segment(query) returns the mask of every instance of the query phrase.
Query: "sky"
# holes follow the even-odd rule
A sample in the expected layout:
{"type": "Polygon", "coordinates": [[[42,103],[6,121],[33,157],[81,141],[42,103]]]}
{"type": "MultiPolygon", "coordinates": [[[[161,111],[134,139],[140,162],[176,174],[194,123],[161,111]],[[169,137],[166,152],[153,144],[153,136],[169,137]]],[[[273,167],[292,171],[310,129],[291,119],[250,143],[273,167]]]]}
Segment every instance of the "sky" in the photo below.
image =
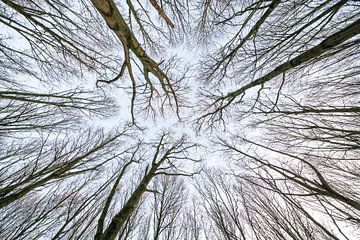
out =
{"type": "MultiPolygon", "coordinates": [[[[213,109],[205,107],[204,101],[212,102],[199,95],[207,90],[220,95],[228,93],[261,76],[286,59],[294,56],[300,44],[299,52],[309,49],[308,45],[300,45],[308,40],[305,34],[302,38],[294,40],[294,45],[288,48],[282,46],[283,52],[271,52],[259,61],[260,66],[246,65],[259,56],[252,56],[252,43],[248,43],[235,58],[236,64],[230,64],[228,73],[223,80],[206,81],[206,63],[214,60],[221,51],[217,51],[222,46],[232,46],[237,44],[251,28],[244,26],[242,34],[236,35],[238,25],[223,27],[213,27],[216,29],[205,37],[198,33],[197,22],[190,20],[193,25],[186,34],[175,24],[175,29],[168,28],[156,11],[149,11],[150,19],[145,29],[155,41],[146,41],[146,36],[141,34],[141,29],[137,28],[136,35],[150,57],[165,66],[171,58],[175,57],[169,70],[169,76],[179,76],[188,69],[185,80],[187,91],[183,96],[187,106],[180,109],[180,120],[175,111],[167,106],[161,115],[159,109],[159,100],[164,99],[154,96],[153,101],[156,110],[155,117],[147,116],[138,104],[143,96],[144,87],[137,89],[135,120],[139,129],[127,145],[140,139],[150,142],[163,131],[169,131],[175,139],[186,133],[191,141],[201,146],[191,151],[189,155],[203,158],[202,168],[221,168],[225,172],[232,172],[234,165],[229,164],[235,162],[226,155],[221,146],[214,144],[219,138],[234,142],[250,152],[253,148],[235,141],[240,135],[254,141],[271,137],[271,129],[250,125],[255,121],[271,118],[266,113],[258,117],[243,113],[254,107],[261,110],[263,106],[253,104],[262,88],[259,103],[269,104],[275,100],[281,82],[279,77],[269,84],[252,88],[246,91],[245,98],[225,111],[224,124],[215,124],[207,129],[210,120],[206,118],[202,129],[197,124],[198,117],[213,109]],[[234,42],[227,44],[228,38],[236,34],[234,42]],[[159,35],[159,29],[163,29],[164,35],[159,35]],[[161,48],[156,48],[158,43],[161,48]]],[[[84,65],[79,65],[66,54],[54,51],[63,62],[68,71],[54,70],[44,71],[41,64],[30,63],[29,68],[47,80],[43,81],[19,72],[12,72],[12,77],[27,90],[39,93],[49,93],[77,89],[92,91],[111,98],[116,102],[117,107],[108,109],[106,116],[99,117],[85,113],[83,122],[72,133],[81,135],[85,128],[97,131],[111,132],[131,121],[131,81],[128,71],[118,80],[109,84],[103,83],[97,84],[98,79],[110,79],[117,74],[123,60],[123,49],[115,34],[104,24],[88,24],[89,31],[94,31],[94,37],[100,38],[98,43],[85,32],[77,32],[71,28],[63,30],[74,34],[67,37],[79,40],[79,44],[86,48],[100,50],[97,56],[105,62],[104,66],[84,57],[84,65]],[[85,37],[89,37],[88,42],[81,42],[85,37]],[[47,75],[48,71],[56,76],[47,75]]],[[[285,84],[281,91],[282,96],[289,96],[303,104],[308,102],[318,104],[316,96],[309,96],[313,92],[305,90],[301,92],[296,92],[307,84],[311,87],[310,79],[316,81],[318,76],[329,76],[326,71],[335,71],[331,69],[319,70],[322,65],[311,65],[297,71],[287,71],[285,84]]],[[[23,53],[30,52],[29,45],[25,40],[8,27],[1,25],[0,37],[2,41],[23,53]]],[[[145,82],[141,62],[133,53],[131,57],[133,70],[138,86],[145,82]]],[[[260,39],[259,51],[266,49],[267,45],[273,43],[266,30],[256,32],[256,39],[260,39]]],[[[26,140],[42,136],[38,131],[26,133],[26,139],[24,133],[15,134],[1,141],[26,140]]],[[[80,21],[81,17],[91,20],[91,16],[85,11],[78,16],[69,12],[70,17],[80,21]]],[[[286,18],[282,19],[278,16],[274,29],[286,27],[286,18]]],[[[280,98],[279,107],[290,107],[290,98],[280,98]]],[[[341,15],[330,23],[339,28],[344,25],[341,15]]],[[[277,154],[267,151],[257,153],[276,160],[277,154]]],[[[159,81],[153,75],[149,78],[161,92],[159,81]]],[[[199,166],[190,164],[182,167],[190,172],[199,166]]],[[[119,10],[127,14],[127,8],[119,2],[119,10]]],[[[323,28],[319,25],[306,32],[311,37],[311,32],[323,28]]],[[[224,14],[235,13],[235,5],[230,7],[224,14]]],[[[80,12],[82,8],[73,2],[72,8],[80,12]]],[[[8,86],[4,82],[0,84],[2,90],[8,90],[8,86]]],[[[327,27],[324,32],[335,31],[338,29],[327,27]]],[[[339,103],[350,104],[347,100],[339,99],[339,103]]],[[[214,16],[210,15],[209,24],[214,22],[214,16]]],[[[310,45],[314,45],[320,41],[313,37],[314,41],[310,45]]],[[[3,107],[11,101],[2,100],[3,107]]],[[[1,4],[2,14],[8,14],[1,4]]],[[[239,17],[238,22],[245,21],[245,17],[239,17]]],[[[14,15],[21,21],[25,22],[24,18],[14,15]]],[[[148,2],[144,7],[153,9],[148,2]]],[[[179,22],[174,15],[174,23],[179,22]]],[[[230,52],[225,49],[222,54],[230,52]]],[[[49,44],[57,44],[54,40],[49,44]]],[[[102,21],[100,15],[97,21],[102,21]]],[[[0,117],[6,114],[0,112],[0,117]]],[[[93,8],[92,14],[97,13],[93,8]]],[[[359,103],[354,99],[353,104],[359,103]]],[[[142,17],[146,20],[146,13],[142,17]]],[[[274,32],[269,24],[268,28],[274,32]]],[[[63,29],[57,29],[60,33],[63,29]]],[[[256,21],[251,19],[250,23],[256,21]]]]}

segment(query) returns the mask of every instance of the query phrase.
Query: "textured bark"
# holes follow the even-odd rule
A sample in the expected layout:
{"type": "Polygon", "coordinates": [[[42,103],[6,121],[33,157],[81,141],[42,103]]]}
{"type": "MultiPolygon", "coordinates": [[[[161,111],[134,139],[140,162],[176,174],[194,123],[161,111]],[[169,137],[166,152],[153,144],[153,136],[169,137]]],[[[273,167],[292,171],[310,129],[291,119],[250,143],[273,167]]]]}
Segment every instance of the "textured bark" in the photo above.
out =
{"type": "Polygon", "coordinates": [[[173,99],[177,114],[179,118],[179,101],[177,97],[172,83],[168,77],[159,66],[159,64],[149,57],[127,24],[113,0],[91,0],[94,6],[104,19],[109,28],[114,32],[122,44],[123,45],[125,61],[119,75],[116,79],[123,74],[126,65],[132,84],[132,88],[131,111],[132,121],[136,126],[134,109],[135,103],[137,83],[132,68],[130,52],[134,53],[141,63],[143,68],[142,71],[147,84],[151,91],[150,102],[154,92],[155,93],[160,96],[158,89],[155,88],[156,84],[152,82],[148,75],[151,73],[157,78],[166,97],[169,101],[170,105],[172,104],[170,99],[173,99]]]}
{"type": "Polygon", "coordinates": [[[124,19],[118,9],[114,1],[110,0],[92,0],[92,2],[95,7],[102,16],[110,29],[114,32],[123,45],[123,47],[131,50],[139,59],[143,65],[145,70],[155,75],[160,81],[163,85],[163,79],[167,78],[164,72],[161,70],[156,62],[148,56],[133,33],[127,25],[124,19]]]}
{"type": "Polygon", "coordinates": [[[158,13],[166,22],[169,27],[174,28],[174,25],[167,15],[166,15],[164,11],[158,4],[156,0],[150,0],[150,2],[155,9],[156,9],[158,13]]]}

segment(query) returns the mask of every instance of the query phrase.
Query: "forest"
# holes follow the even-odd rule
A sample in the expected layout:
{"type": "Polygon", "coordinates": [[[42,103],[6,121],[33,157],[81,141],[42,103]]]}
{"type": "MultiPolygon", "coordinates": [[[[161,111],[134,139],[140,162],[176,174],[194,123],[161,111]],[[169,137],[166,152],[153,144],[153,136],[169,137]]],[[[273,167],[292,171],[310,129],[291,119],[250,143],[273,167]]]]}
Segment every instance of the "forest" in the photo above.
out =
{"type": "Polygon", "coordinates": [[[123,240],[360,240],[360,1],[349,0],[35,0],[0,0],[0,239],[9,240],[32,239],[123,240]]]}

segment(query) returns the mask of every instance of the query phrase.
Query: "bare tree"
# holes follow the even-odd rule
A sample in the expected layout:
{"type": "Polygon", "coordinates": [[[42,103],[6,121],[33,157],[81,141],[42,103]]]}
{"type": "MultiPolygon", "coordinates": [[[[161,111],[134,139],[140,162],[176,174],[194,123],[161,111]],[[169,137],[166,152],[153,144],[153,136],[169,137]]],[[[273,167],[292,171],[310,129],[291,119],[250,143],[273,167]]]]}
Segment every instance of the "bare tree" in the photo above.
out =
{"type": "Polygon", "coordinates": [[[188,240],[215,239],[223,240],[268,239],[351,239],[359,237],[360,211],[360,163],[358,158],[360,146],[359,47],[360,22],[359,1],[341,0],[273,0],[225,1],[149,0],[125,1],[103,0],[54,1],[2,0],[0,4],[0,93],[0,239],[120,239],[188,240]],[[197,128],[212,161],[218,159],[221,165],[202,174],[197,145],[185,135],[177,137],[170,131],[149,137],[143,127],[148,116],[164,115],[180,119],[180,109],[191,107],[188,102],[197,102],[201,114],[192,114],[186,121],[196,118],[197,128]],[[129,107],[130,126],[120,119],[119,128],[103,128],[100,120],[116,116],[120,107],[112,97],[120,91],[129,95],[129,104],[124,103],[123,110],[129,107]],[[190,68],[182,58],[176,57],[177,47],[185,43],[204,54],[198,65],[190,68]],[[223,125],[224,133],[215,130],[219,123],[223,125]],[[188,188],[198,174],[195,188],[188,188]],[[207,136],[204,128],[217,133],[207,136]]]}
{"type": "Polygon", "coordinates": [[[126,126],[124,130],[110,135],[103,133],[98,129],[95,133],[90,131],[82,136],[71,135],[67,132],[68,136],[64,137],[59,134],[54,140],[50,134],[39,142],[31,141],[26,145],[16,145],[10,143],[2,149],[1,184],[1,222],[6,231],[1,231],[1,237],[8,239],[26,239],[30,237],[51,236],[57,238],[67,232],[81,236],[79,227],[93,222],[90,217],[98,216],[88,207],[98,206],[99,199],[115,177],[111,176],[109,181],[103,171],[109,167],[119,165],[120,169],[126,166],[126,162],[122,158],[129,154],[134,147],[130,146],[121,146],[131,130],[126,126]],[[102,182],[98,190],[93,192],[88,190],[102,182]]]}
{"type": "MultiPolygon", "coordinates": [[[[133,123],[135,123],[135,105],[149,112],[157,111],[164,112],[166,106],[170,106],[179,115],[180,107],[184,104],[181,96],[185,90],[185,85],[180,82],[185,79],[186,71],[176,75],[172,73],[178,59],[171,57],[167,61],[161,60],[155,61],[149,55],[136,35],[138,28],[146,42],[167,41],[165,32],[155,24],[140,1],[136,5],[129,1],[125,2],[130,14],[128,18],[113,1],[93,1],[89,3],[81,0],[69,4],[62,1],[47,1],[40,3],[32,1],[2,1],[1,10],[1,25],[10,33],[1,38],[1,57],[12,70],[19,70],[23,73],[46,82],[70,80],[81,77],[87,72],[86,68],[97,73],[99,77],[97,83],[103,82],[110,83],[117,81],[127,71],[131,84],[128,86],[121,84],[120,88],[131,89],[131,114],[133,123]],[[12,32],[31,52],[16,47],[11,44],[12,32]],[[164,36],[155,41],[149,34],[149,27],[156,32],[158,36],[164,36]],[[110,37],[109,30],[114,32],[117,38],[110,37]],[[140,11],[147,16],[143,20],[140,11]],[[159,103],[156,107],[151,103],[155,101],[159,103]],[[122,48],[118,45],[117,41],[121,42],[122,48]],[[120,57],[121,48],[124,54],[120,57]],[[134,55],[138,60],[132,60],[134,55]],[[33,66],[35,60],[38,66],[33,66]],[[136,96],[141,96],[137,101],[136,96]],[[146,24],[148,20],[152,24],[146,24]],[[134,24],[132,18],[136,19],[134,24]]],[[[166,5],[176,22],[184,26],[185,22],[183,14],[187,8],[186,2],[176,1],[166,5]]],[[[174,27],[174,23],[170,19],[164,10],[164,6],[160,5],[155,1],[151,1],[152,5],[150,10],[158,12],[161,17],[169,26],[174,27]]],[[[151,49],[156,49],[161,44],[151,45],[151,49]]]]}
{"type": "Polygon", "coordinates": [[[199,184],[199,192],[203,201],[202,208],[209,225],[207,232],[212,239],[267,239],[271,238],[278,239],[350,239],[343,232],[341,228],[337,228],[329,222],[324,222],[325,215],[314,214],[313,210],[310,206],[312,202],[301,201],[298,196],[285,195],[280,195],[271,188],[266,187],[262,181],[254,177],[234,175],[231,174],[224,176],[222,171],[208,171],[199,184]]]}
{"type": "MultiPolygon", "coordinates": [[[[164,175],[156,178],[150,188],[152,192],[152,196],[148,198],[148,210],[149,214],[145,217],[142,227],[148,229],[142,230],[139,234],[139,238],[144,237],[143,232],[147,233],[146,238],[155,240],[164,239],[179,239],[182,231],[182,225],[179,221],[186,220],[182,218],[187,196],[185,183],[181,178],[173,176],[164,176],[164,175]]],[[[146,207],[143,211],[147,211],[146,207]]]]}
{"type": "Polygon", "coordinates": [[[356,192],[357,184],[355,169],[352,164],[357,162],[348,163],[346,159],[338,160],[327,157],[325,162],[319,161],[318,156],[311,156],[317,153],[321,149],[307,144],[307,152],[302,156],[295,152],[300,146],[293,147],[287,144],[287,149],[282,149],[278,143],[276,148],[246,139],[236,137],[237,141],[241,140],[248,145],[241,146],[245,151],[237,147],[235,143],[231,144],[224,141],[221,144],[230,152],[240,169],[246,169],[247,171],[241,170],[238,174],[236,170],[235,175],[249,184],[267,190],[276,196],[271,201],[277,201],[277,197],[284,199],[293,209],[306,217],[318,227],[324,224],[321,219],[328,219],[330,227],[321,229],[329,236],[336,239],[342,236],[346,238],[351,238],[350,232],[343,232],[342,229],[344,225],[356,227],[359,223],[359,199],[356,192]],[[331,164],[332,160],[348,166],[347,171],[343,171],[335,164],[331,164]],[[315,211],[319,216],[314,216],[308,212],[315,211]]]}
{"type": "Polygon", "coordinates": [[[103,228],[104,224],[98,224],[95,239],[115,239],[119,233],[121,229],[125,224],[127,220],[137,208],[142,197],[148,191],[148,186],[152,180],[157,175],[181,175],[190,176],[195,173],[186,173],[178,169],[176,162],[180,161],[191,161],[198,162],[199,160],[189,157],[188,150],[196,146],[188,142],[187,141],[185,136],[174,142],[167,140],[167,134],[162,134],[156,146],[151,162],[147,164],[144,172],[139,182],[133,191],[129,196],[122,207],[110,220],[108,226],[103,228]]]}
{"type": "MultiPolygon", "coordinates": [[[[224,110],[250,99],[252,103],[247,110],[257,103],[261,103],[260,97],[264,95],[273,97],[276,104],[283,84],[290,81],[292,85],[297,84],[296,80],[300,74],[310,68],[322,68],[322,64],[326,61],[334,61],[334,66],[336,60],[354,56],[358,54],[358,33],[359,27],[357,2],[349,1],[303,1],[295,3],[288,1],[283,2],[275,1],[261,1],[235,4],[232,0],[226,5],[215,9],[217,18],[214,24],[221,27],[223,31],[229,27],[237,26],[240,30],[229,36],[230,40],[215,53],[215,57],[205,58],[202,64],[203,68],[203,75],[210,86],[204,90],[205,102],[207,111],[198,119],[201,125],[208,120],[210,124],[225,121],[228,117],[224,110]],[[226,80],[241,87],[226,93],[230,88],[226,80]],[[256,98],[251,92],[257,91],[256,98]],[[277,86],[274,92],[271,86],[277,86]],[[225,20],[219,21],[222,17],[225,20]]],[[[323,71],[325,76],[330,71],[323,71]]],[[[214,57],[214,52],[209,54],[214,57]]],[[[229,116],[233,113],[229,110],[229,116]]],[[[336,66],[341,68],[340,64],[336,66]]]]}
{"type": "Polygon", "coordinates": [[[113,100],[96,93],[77,90],[71,90],[62,92],[46,93],[37,93],[29,91],[19,91],[8,89],[0,92],[0,98],[2,102],[0,106],[0,135],[6,136],[12,133],[19,133],[37,131],[53,131],[60,130],[66,127],[71,128],[78,126],[82,123],[86,122],[86,119],[90,117],[103,118],[117,111],[113,100]]]}
{"type": "Polygon", "coordinates": [[[151,1],[150,8],[158,13],[160,20],[170,27],[167,32],[156,25],[141,2],[134,4],[130,1],[125,2],[130,14],[127,18],[123,8],[111,1],[76,2],[60,1],[1,1],[0,6],[0,25],[5,30],[0,37],[0,80],[0,115],[1,153],[0,178],[1,237],[8,239],[49,238],[58,239],[67,238],[86,239],[90,237],[101,238],[130,237],[137,214],[141,213],[140,205],[151,181],[156,175],[176,175],[191,176],[193,172],[182,169],[184,161],[198,161],[188,155],[189,150],[195,146],[184,137],[176,141],[163,133],[152,156],[146,153],[152,149],[151,142],[138,141],[137,133],[127,125],[122,131],[109,132],[98,128],[91,131],[82,126],[88,124],[83,117],[107,117],[113,115],[117,107],[106,90],[95,89],[95,80],[85,86],[81,84],[82,78],[89,76],[93,70],[98,77],[97,86],[102,82],[113,83],[123,76],[125,69],[131,82],[130,86],[120,84],[121,88],[132,89],[131,114],[133,124],[135,124],[135,104],[148,111],[163,111],[168,104],[178,115],[182,101],[179,95],[184,89],[182,83],[186,72],[180,72],[180,78],[172,73],[178,59],[172,58],[155,61],[147,52],[152,50],[159,54],[160,44],[148,44],[163,40],[174,42],[181,31],[172,30],[178,23],[183,30],[186,24],[184,12],[187,8],[186,2],[176,1],[165,5],[161,2],[151,1]],[[160,37],[150,36],[148,28],[155,29],[160,37]],[[153,108],[152,101],[159,99],[159,105],[153,108]],[[113,20],[122,28],[114,30],[113,20]],[[112,29],[117,36],[113,38],[110,33],[112,29]],[[65,86],[70,82],[76,83],[69,87],[65,86]],[[113,15],[108,15],[108,5],[113,15]],[[141,97],[135,103],[135,95],[141,97]],[[139,41],[143,35],[144,42],[139,41]],[[31,84],[42,86],[37,88],[31,84]]]}
{"type": "Polygon", "coordinates": [[[105,151],[111,146],[112,142],[125,135],[128,129],[116,134],[108,136],[99,133],[99,130],[94,134],[90,132],[86,135],[77,139],[76,145],[73,139],[63,138],[52,140],[45,138],[35,146],[35,142],[30,142],[31,148],[24,151],[24,146],[14,146],[11,142],[10,145],[13,149],[2,149],[5,153],[2,158],[2,164],[1,172],[2,180],[0,208],[4,207],[24,196],[34,190],[45,185],[49,182],[85,173],[89,171],[95,171],[107,162],[114,158],[116,155],[104,159],[96,163],[93,159],[110,153],[105,151]]]}
{"type": "MultiPolygon", "coordinates": [[[[216,1],[210,2],[204,5],[205,26],[214,31],[227,31],[225,43],[219,43],[220,47],[210,54],[209,58],[204,58],[202,74],[208,85],[203,92],[206,112],[198,120],[199,126],[214,128],[218,122],[227,127],[229,138],[224,135],[218,143],[222,152],[228,152],[236,167],[232,173],[243,183],[243,189],[259,189],[264,192],[259,208],[267,209],[266,203],[277,209],[275,202],[279,201],[285,212],[294,212],[300,221],[291,224],[302,224],[308,227],[302,227],[296,230],[286,230],[286,223],[278,217],[271,217],[266,226],[273,224],[281,233],[263,233],[276,238],[312,239],[350,239],[358,234],[352,231],[358,228],[359,209],[358,182],[358,139],[359,95],[356,87],[358,83],[359,33],[359,20],[358,3],[351,1],[260,1],[240,2],[230,1],[222,5],[216,1]],[[321,235],[310,235],[305,231],[310,228],[321,235]],[[238,28],[230,32],[234,26],[238,28]]],[[[225,224],[222,228],[231,233],[228,237],[235,231],[225,224]]],[[[244,199],[252,199],[246,193],[244,199]]],[[[235,190],[226,190],[232,194],[235,190]]],[[[240,237],[237,232],[233,236],[240,237]]],[[[289,224],[294,220],[287,220],[289,224]]]]}

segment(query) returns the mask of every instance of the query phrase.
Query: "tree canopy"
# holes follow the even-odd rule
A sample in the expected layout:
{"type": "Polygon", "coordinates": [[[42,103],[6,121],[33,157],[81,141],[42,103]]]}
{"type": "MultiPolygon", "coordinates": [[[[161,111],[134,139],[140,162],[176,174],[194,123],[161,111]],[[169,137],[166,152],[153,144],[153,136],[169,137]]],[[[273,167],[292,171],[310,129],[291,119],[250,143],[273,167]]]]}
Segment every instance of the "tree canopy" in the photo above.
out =
{"type": "Polygon", "coordinates": [[[351,0],[138,0],[134,1],[96,0],[1,0],[0,8],[0,239],[60,239],[131,240],[139,239],[175,240],[320,239],[360,239],[360,2],[351,0]]]}

